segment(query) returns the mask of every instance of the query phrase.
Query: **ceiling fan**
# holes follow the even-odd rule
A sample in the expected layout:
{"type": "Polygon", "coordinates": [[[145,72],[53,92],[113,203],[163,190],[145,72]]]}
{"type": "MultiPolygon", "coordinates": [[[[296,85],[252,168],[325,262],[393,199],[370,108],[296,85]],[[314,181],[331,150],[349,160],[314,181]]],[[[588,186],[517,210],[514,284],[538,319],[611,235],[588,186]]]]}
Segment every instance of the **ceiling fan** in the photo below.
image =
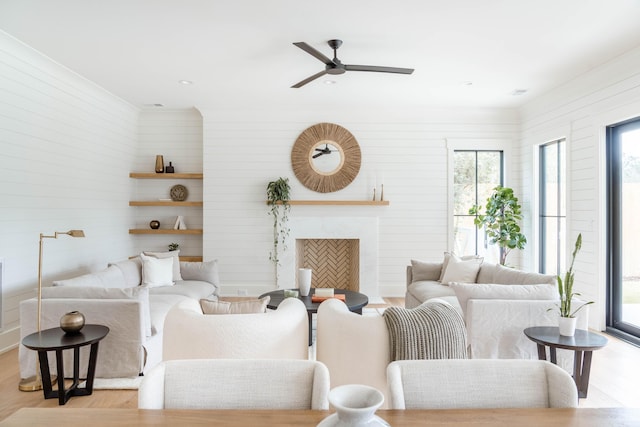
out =
{"type": "Polygon", "coordinates": [[[316,148],[315,151],[319,152],[315,154],[311,157],[314,158],[314,159],[326,154],[330,154],[332,152],[337,150],[333,150],[329,149],[328,144],[327,145],[326,143],[324,148],[316,148]]]}
{"type": "Polygon", "coordinates": [[[337,49],[343,44],[342,40],[336,39],[328,40],[328,45],[334,52],[334,58],[330,59],[319,51],[304,42],[294,42],[293,44],[316,58],[325,64],[325,70],[319,72],[303,80],[292,86],[292,88],[299,88],[326,74],[335,75],[343,74],[347,71],[357,71],[380,72],[404,74],[412,74],[415,69],[380,66],[358,65],[351,65],[343,64],[337,57],[337,49]]]}

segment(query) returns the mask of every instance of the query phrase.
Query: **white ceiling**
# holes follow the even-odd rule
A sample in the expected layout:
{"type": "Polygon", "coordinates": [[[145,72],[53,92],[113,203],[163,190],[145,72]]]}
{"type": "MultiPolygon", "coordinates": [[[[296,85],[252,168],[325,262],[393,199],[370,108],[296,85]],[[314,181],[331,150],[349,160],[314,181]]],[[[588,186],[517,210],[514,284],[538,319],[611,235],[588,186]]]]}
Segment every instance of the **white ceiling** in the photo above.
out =
{"type": "Polygon", "coordinates": [[[640,45],[640,0],[392,0],[207,0],[0,0],[0,28],[46,55],[136,106],[160,103],[170,108],[263,107],[269,105],[300,107],[360,106],[413,107],[516,107],[633,48],[640,45]],[[329,86],[323,77],[297,90],[289,86],[323,69],[323,64],[291,43],[303,40],[331,58],[326,41],[334,37],[345,41],[337,55],[344,63],[415,68],[413,75],[353,72],[331,78],[338,83],[329,86]],[[512,96],[515,89],[527,89],[526,95],[512,96]],[[178,83],[182,79],[195,82],[188,86],[178,83]]]}

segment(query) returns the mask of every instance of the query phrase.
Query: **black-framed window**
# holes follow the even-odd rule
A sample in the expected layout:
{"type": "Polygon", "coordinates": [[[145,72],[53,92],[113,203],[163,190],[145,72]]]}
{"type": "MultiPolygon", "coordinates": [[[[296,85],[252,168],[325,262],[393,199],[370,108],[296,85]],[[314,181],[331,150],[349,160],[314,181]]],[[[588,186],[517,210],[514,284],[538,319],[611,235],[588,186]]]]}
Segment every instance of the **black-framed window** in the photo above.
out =
{"type": "Polygon", "coordinates": [[[500,257],[500,249],[495,245],[488,245],[488,239],[483,230],[477,228],[474,224],[475,215],[469,215],[469,209],[476,204],[484,208],[487,199],[496,186],[503,185],[504,173],[504,155],[502,150],[455,150],[453,154],[454,187],[453,192],[453,208],[454,242],[453,251],[459,255],[482,255],[487,262],[499,263],[500,257]]]}
{"type": "Polygon", "coordinates": [[[540,146],[539,151],[539,273],[560,275],[566,268],[566,182],[566,145],[565,140],[561,139],[540,146]]]}

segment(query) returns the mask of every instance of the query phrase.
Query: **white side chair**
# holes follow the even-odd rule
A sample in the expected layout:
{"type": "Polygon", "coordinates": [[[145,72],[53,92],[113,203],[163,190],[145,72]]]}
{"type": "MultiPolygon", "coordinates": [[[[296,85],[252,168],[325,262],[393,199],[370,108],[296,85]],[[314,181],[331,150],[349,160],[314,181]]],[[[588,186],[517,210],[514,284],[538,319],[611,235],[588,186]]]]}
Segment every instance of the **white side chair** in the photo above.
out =
{"type": "Polygon", "coordinates": [[[145,409],[303,409],[325,410],[329,408],[328,398],[329,388],[329,372],[321,362],[307,360],[263,359],[192,359],[166,361],[162,362],[145,375],[139,389],[138,398],[138,408],[145,409]]]}
{"type": "Polygon", "coordinates": [[[445,409],[468,408],[526,408],[530,407],[575,408],[578,404],[577,388],[571,376],[561,368],[549,362],[536,360],[480,359],[464,360],[450,359],[448,360],[416,360],[396,361],[389,364],[387,371],[392,409],[445,409]]]}

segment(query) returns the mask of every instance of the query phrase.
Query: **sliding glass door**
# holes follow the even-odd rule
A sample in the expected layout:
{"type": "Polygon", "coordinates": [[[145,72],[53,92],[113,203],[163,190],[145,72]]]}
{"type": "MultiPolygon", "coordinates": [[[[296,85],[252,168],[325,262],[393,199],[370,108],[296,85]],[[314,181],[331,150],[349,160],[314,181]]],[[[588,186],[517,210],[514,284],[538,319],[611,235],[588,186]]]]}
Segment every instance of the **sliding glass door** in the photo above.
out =
{"type": "Polygon", "coordinates": [[[640,118],[609,127],[607,136],[608,212],[608,301],[607,326],[614,332],[621,332],[640,340],[640,215],[640,142],[640,118]]]}

